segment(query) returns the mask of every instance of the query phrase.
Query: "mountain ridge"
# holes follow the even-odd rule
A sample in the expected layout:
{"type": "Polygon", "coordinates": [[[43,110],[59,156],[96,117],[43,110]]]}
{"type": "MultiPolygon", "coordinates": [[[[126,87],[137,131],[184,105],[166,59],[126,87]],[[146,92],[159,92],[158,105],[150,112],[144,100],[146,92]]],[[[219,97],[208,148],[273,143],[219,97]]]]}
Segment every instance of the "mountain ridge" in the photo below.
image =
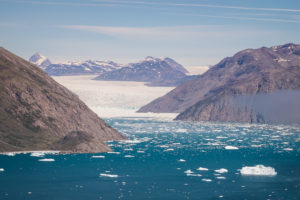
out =
{"type": "Polygon", "coordinates": [[[255,94],[267,94],[275,92],[278,90],[300,90],[300,45],[290,44],[276,46],[269,48],[264,47],[257,49],[248,49],[238,52],[234,56],[225,58],[216,65],[212,67],[205,73],[201,75],[195,80],[188,81],[180,85],[164,96],[157,99],[142,107],[138,112],[176,112],[181,113],[175,118],[179,120],[204,121],[220,121],[261,122],[265,121],[259,113],[255,112],[251,109],[247,111],[245,107],[240,108],[236,110],[230,99],[243,95],[255,94]],[[239,118],[238,115],[244,116],[239,118]]]}
{"type": "Polygon", "coordinates": [[[108,125],[86,106],[75,94],[56,82],[37,66],[30,63],[15,55],[1,47],[0,50],[0,89],[0,113],[1,111],[0,120],[0,152],[15,151],[50,150],[57,150],[72,153],[81,153],[102,152],[111,150],[104,141],[125,139],[125,137],[116,130],[108,125]]]}

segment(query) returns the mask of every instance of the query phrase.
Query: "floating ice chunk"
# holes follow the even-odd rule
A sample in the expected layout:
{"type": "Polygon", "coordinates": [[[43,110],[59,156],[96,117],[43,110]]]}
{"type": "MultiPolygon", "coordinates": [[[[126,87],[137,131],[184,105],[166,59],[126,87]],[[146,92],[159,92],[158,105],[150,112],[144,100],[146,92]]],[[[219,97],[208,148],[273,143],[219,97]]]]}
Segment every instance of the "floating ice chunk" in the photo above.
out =
{"type": "Polygon", "coordinates": [[[248,175],[265,176],[273,176],[277,175],[277,173],[274,168],[270,167],[267,167],[263,165],[255,165],[257,166],[249,167],[247,166],[242,168],[240,171],[242,175],[248,175]]]}
{"type": "Polygon", "coordinates": [[[105,156],[101,155],[96,155],[92,156],[92,158],[105,158],[105,156]]]}
{"type": "Polygon", "coordinates": [[[199,167],[197,170],[202,171],[208,171],[208,168],[199,167]]]}
{"type": "Polygon", "coordinates": [[[143,151],[139,150],[139,151],[136,152],[138,153],[145,153],[145,151],[143,151]]]}
{"type": "Polygon", "coordinates": [[[137,144],[143,142],[143,141],[135,139],[131,140],[121,140],[120,143],[134,144],[137,144]]]}
{"type": "Polygon", "coordinates": [[[2,153],[2,155],[13,156],[14,156],[18,153],[14,152],[9,152],[7,153],[2,153]]]}
{"type": "Polygon", "coordinates": [[[2,168],[0,168],[0,172],[6,171],[2,168]]]}
{"type": "Polygon", "coordinates": [[[128,158],[134,158],[134,156],[130,155],[126,155],[123,157],[128,158]]]}
{"type": "Polygon", "coordinates": [[[183,159],[179,159],[178,162],[185,162],[187,161],[183,159]]]}
{"type": "Polygon", "coordinates": [[[238,150],[238,147],[232,146],[225,146],[225,149],[228,150],[238,150]]]}
{"type": "Polygon", "coordinates": [[[166,145],[161,145],[158,147],[164,148],[168,148],[170,146],[166,145]]]}
{"type": "Polygon", "coordinates": [[[30,156],[35,157],[42,157],[46,154],[43,152],[32,152],[30,155],[30,156]]]}
{"type": "Polygon", "coordinates": [[[190,174],[195,173],[191,170],[187,170],[183,172],[186,174],[190,174]]]}
{"type": "Polygon", "coordinates": [[[226,178],[227,177],[219,176],[215,178],[225,180],[226,178]]]}
{"type": "Polygon", "coordinates": [[[222,169],[214,170],[214,171],[221,174],[223,173],[227,173],[228,171],[228,170],[224,168],[220,168],[222,169]]]}
{"type": "Polygon", "coordinates": [[[258,145],[251,145],[251,147],[258,148],[262,147],[262,145],[260,144],[258,145]]]}
{"type": "Polygon", "coordinates": [[[46,158],[42,159],[39,159],[40,162],[54,162],[55,160],[51,158],[46,158]]]}
{"type": "Polygon", "coordinates": [[[112,178],[116,178],[119,176],[114,174],[108,174],[102,173],[101,172],[100,177],[107,177],[112,178]]]}
{"type": "Polygon", "coordinates": [[[188,176],[201,177],[203,175],[199,174],[187,173],[186,175],[188,176]]]}
{"type": "Polygon", "coordinates": [[[202,179],[202,181],[207,182],[211,182],[213,180],[209,179],[202,179]]]}
{"type": "Polygon", "coordinates": [[[109,154],[120,154],[120,152],[106,152],[109,154]]]}
{"type": "Polygon", "coordinates": [[[168,149],[164,150],[164,152],[173,151],[175,150],[171,148],[168,149]]]}
{"type": "Polygon", "coordinates": [[[176,133],[186,133],[188,131],[185,129],[180,128],[176,130],[176,133]]]}
{"type": "Polygon", "coordinates": [[[291,148],[285,148],[282,150],[287,151],[293,151],[293,149],[291,148]]]}

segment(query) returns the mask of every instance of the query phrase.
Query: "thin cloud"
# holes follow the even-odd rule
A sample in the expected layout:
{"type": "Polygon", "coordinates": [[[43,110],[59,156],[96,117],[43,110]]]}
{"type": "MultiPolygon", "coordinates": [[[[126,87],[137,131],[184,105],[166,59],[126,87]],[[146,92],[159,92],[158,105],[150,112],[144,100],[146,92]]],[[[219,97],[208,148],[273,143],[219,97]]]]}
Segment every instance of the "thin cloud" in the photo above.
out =
{"type": "Polygon", "coordinates": [[[227,16],[209,15],[199,14],[181,13],[164,13],[167,14],[181,16],[190,16],[201,17],[218,18],[226,19],[243,20],[258,21],[271,22],[275,22],[292,23],[300,23],[300,20],[284,19],[270,18],[266,18],[248,17],[243,17],[231,16],[227,16]]]}
{"type": "Polygon", "coordinates": [[[279,8],[266,8],[254,7],[234,6],[221,5],[205,4],[196,4],[180,3],[176,3],[156,2],[136,1],[130,1],[108,0],[93,0],[96,2],[113,2],[123,4],[130,4],[149,5],[158,5],[167,6],[186,7],[196,7],[215,8],[231,9],[242,10],[246,10],[265,11],[270,11],[289,12],[300,12],[300,9],[279,8]]]}
{"type": "Polygon", "coordinates": [[[255,7],[235,6],[222,5],[206,4],[200,4],[178,3],[159,2],[143,1],[136,1],[104,0],[93,0],[88,2],[94,2],[92,3],[81,3],[69,1],[69,2],[46,1],[36,1],[32,0],[28,1],[14,0],[0,0],[1,1],[20,3],[37,4],[51,5],[78,6],[112,6],[133,5],[137,5],[162,6],[183,7],[193,7],[212,8],[227,9],[242,10],[263,11],[289,12],[299,13],[300,9],[282,8],[267,8],[255,7]]]}
{"type": "Polygon", "coordinates": [[[183,39],[204,38],[219,37],[223,37],[235,35],[251,36],[258,35],[270,34],[269,32],[263,31],[239,30],[235,30],[231,27],[217,26],[178,26],[156,27],[123,27],[101,26],[97,26],[75,25],[62,25],[64,26],[59,26],[60,28],[76,30],[93,32],[109,36],[120,38],[142,39],[161,39],[166,40],[183,39]]]}

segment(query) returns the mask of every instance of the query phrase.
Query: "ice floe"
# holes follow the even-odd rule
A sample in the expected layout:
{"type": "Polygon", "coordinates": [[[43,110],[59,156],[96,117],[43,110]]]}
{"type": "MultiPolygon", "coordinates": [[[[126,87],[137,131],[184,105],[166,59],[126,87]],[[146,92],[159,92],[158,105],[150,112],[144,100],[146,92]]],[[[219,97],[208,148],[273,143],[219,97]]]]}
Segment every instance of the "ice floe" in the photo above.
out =
{"type": "Polygon", "coordinates": [[[191,170],[187,170],[183,172],[186,174],[190,174],[195,173],[191,170]]]}
{"type": "Polygon", "coordinates": [[[117,154],[117,155],[121,153],[119,152],[106,152],[109,154],[117,154]]]}
{"type": "Polygon", "coordinates": [[[208,168],[200,167],[196,170],[203,171],[208,171],[209,169],[208,168]]]}
{"type": "Polygon", "coordinates": [[[201,177],[202,175],[201,174],[187,173],[186,175],[188,176],[201,177]]]}
{"type": "Polygon", "coordinates": [[[116,178],[118,177],[118,175],[112,174],[108,174],[102,173],[98,176],[103,177],[116,178]]]}
{"type": "Polygon", "coordinates": [[[0,168],[0,172],[6,171],[2,168],[0,168]]]}
{"type": "Polygon", "coordinates": [[[247,175],[264,176],[273,176],[277,175],[277,173],[274,168],[262,165],[255,165],[257,166],[248,167],[250,166],[243,167],[240,171],[242,175],[247,175]]]}
{"type": "Polygon", "coordinates": [[[18,154],[30,154],[30,156],[35,157],[42,157],[46,155],[47,154],[58,154],[61,152],[59,151],[45,150],[47,151],[21,151],[11,152],[1,153],[2,155],[13,156],[17,155],[18,154]]]}
{"type": "Polygon", "coordinates": [[[164,152],[173,151],[175,150],[171,148],[168,149],[164,150],[164,152]]]}
{"type": "Polygon", "coordinates": [[[221,174],[223,173],[227,173],[228,171],[228,170],[224,168],[220,168],[222,169],[214,170],[214,171],[221,174]]]}
{"type": "Polygon", "coordinates": [[[105,158],[105,156],[101,155],[96,155],[92,156],[92,158],[105,158]]]}
{"type": "Polygon", "coordinates": [[[207,182],[211,182],[213,180],[204,178],[200,180],[203,180],[201,181],[207,182]]]}
{"type": "Polygon", "coordinates": [[[123,156],[126,158],[134,158],[136,156],[128,155],[123,156]]]}
{"type": "Polygon", "coordinates": [[[185,162],[187,161],[183,159],[179,159],[178,162],[185,162]]]}
{"type": "Polygon", "coordinates": [[[225,149],[228,150],[238,150],[240,148],[233,146],[225,146],[225,149]]]}
{"type": "Polygon", "coordinates": [[[51,158],[43,158],[45,159],[40,159],[37,161],[44,162],[54,162],[55,160],[51,158]]]}

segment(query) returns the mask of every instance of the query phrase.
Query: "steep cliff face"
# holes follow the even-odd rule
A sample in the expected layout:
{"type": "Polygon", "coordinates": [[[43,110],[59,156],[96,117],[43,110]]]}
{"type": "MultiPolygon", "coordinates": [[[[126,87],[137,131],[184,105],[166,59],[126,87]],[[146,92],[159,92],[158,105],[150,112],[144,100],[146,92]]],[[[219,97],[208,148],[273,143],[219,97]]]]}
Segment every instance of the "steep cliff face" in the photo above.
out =
{"type": "Polygon", "coordinates": [[[2,48],[0,48],[0,126],[0,151],[41,150],[49,149],[83,153],[86,152],[97,152],[110,151],[109,147],[105,145],[105,141],[112,140],[117,140],[125,138],[120,133],[108,125],[94,113],[74,94],[67,89],[56,82],[38,67],[22,59],[2,48]]]}
{"type": "Polygon", "coordinates": [[[139,112],[178,112],[181,114],[175,119],[182,120],[205,121],[225,121],[248,122],[263,122],[264,120],[260,113],[255,111],[251,107],[243,106],[236,106],[235,98],[240,96],[252,94],[256,95],[261,94],[267,94],[282,90],[300,90],[300,45],[290,44],[270,48],[250,49],[245,50],[238,53],[232,57],[223,59],[221,62],[213,67],[197,79],[184,83],[179,86],[166,95],[141,108],[139,112]]]}

